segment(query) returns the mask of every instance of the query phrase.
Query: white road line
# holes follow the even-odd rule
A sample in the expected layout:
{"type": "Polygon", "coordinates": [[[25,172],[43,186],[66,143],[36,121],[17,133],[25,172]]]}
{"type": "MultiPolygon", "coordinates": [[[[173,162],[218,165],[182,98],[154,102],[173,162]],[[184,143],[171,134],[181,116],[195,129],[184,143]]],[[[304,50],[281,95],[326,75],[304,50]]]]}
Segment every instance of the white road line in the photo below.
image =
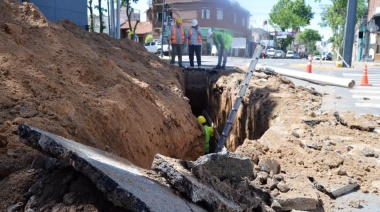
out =
{"type": "Polygon", "coordinates": [[[352,99],[353,98],[361,99],[368,98],[368,100],[376,99],[380,99],[380,96],[374,96],[360,95],[352,95],[352,99]]]}
{"type": "Polygon", "coordinates": [[[351,93],[375,93],[376,95],[376,93],[380,94],[380,90],[376,91],[377,90],[350,90],[351,93]]]}
{"type": "Polygon", "coordinates": [[[380,104],[366,103],[356,103],[354,104],[358,107],[369,107],[380,108],[380,104]]]}
{"type": "MultiPolygon", "coordinates": [[[[357,90],[355,89],[364,90],[375,90],[380,91],[380,87],[377,87],[373,85],[371,86],[363,86],[359,84],[362,82],[355,82],[356,84],[354,88],[352,89],[357,90]]],[[[368,82],[368,83],[372,84],[373,83],[368,82]]]]}
{"type": "MultiPolygon", "coordinates": [[[[363,73],[359,74],[349,73],[341,73],[345,76],[363,76],[363,73]]],[[[373,77],[378,76],[380,75],[374,74],[367,74],[368,77],[372,76],[373,77]]]]}

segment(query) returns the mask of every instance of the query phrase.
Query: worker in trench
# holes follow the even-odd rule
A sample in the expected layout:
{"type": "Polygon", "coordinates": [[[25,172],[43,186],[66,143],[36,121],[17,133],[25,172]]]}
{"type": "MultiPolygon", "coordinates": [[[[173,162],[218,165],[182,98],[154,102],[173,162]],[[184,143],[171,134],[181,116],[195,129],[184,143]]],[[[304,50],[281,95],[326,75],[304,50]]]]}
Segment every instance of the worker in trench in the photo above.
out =
{"type": "Polygon", "coordinates": [[[205,132],[205,154],[209,154],[210,152],[210,141],[211,139],[214,135],[214,128],[207,125],[207,121],[205,117],[203,116],[198,116],[197,118],[199,122],[200,123],[201,123],[204,128],[205,132]]]}

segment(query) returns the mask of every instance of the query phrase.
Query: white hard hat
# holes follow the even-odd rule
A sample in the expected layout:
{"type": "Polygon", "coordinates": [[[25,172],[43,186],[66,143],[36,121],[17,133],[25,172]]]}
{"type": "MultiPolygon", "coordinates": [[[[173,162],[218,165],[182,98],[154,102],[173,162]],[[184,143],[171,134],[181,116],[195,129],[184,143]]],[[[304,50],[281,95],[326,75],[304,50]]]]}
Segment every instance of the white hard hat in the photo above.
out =
{"type": "Polygon", "coordinates": [[[192,26],[197,26],[198,24],[198,23],[197,19],[193,19],[192,22],[192,26]]]}
{"type": "Polygon", "coordinates": [[[208,33],[209,37],[210,36],[213,34],[214,30],[213,28],[209,28],[208,33]]]}

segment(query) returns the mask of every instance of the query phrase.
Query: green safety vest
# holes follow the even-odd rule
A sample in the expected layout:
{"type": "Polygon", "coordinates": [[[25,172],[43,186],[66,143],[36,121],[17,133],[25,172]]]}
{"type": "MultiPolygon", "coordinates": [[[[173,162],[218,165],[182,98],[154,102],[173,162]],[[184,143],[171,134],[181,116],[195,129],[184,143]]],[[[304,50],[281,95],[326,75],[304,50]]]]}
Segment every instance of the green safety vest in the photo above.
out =
{"type": "Polygon", "coordinates": [[[204,124],[205,134],[206,134],[205,141],[205,154],[208,154],[210,151],[210,136],[211,138],[210,133],[209,126],[205,125],[204,124]]]}
{"type": "Polygon", "coordinates": [[[216,44],[220,45],[217,38],[218,35],[221,35],[224,43],[224,49],[229,49],[232,42],[232,36],[230,34],[224,33],[214,32],[215,34],[214,39],[213,39],[215,43],[218,43],[216,44]]]}

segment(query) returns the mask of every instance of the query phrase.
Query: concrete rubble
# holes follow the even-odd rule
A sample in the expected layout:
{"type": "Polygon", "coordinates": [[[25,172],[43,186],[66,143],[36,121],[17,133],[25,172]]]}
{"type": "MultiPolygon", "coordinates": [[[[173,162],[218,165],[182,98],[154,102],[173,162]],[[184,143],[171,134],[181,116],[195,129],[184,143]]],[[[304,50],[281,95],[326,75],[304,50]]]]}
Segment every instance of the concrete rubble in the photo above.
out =
{"type": "MultiPolygon", "coordinates": [[[[285,211],[294,210],[302,211],[315,210],[319,201],[316,188],[334,197],[338,197],[356,188],[358,184],[347,179],[348,184],[342,185],[333,184],[331,180],[327,183],[321,179],[314,179],[314,184],[304,175],[283,175],[279,163],[275,160],[265,157],[256,160],[256,166],[251,159],[240,154],[226,151],[219,153],[202,156],[195,161],[190,161],[175,159],[158,154],[154,158],[151,169],[164,179],[164,183],[148,176],[143,169],[135,166],[128,161],[108,152],[86,146],[41,130],[22,124],[19,127],[19,135],[22,141],[69,164],[77,170],[87,176],[96,186],[113,204],[134,211],[149,210],[158,211],[261,211],[285,211]]],[[[32,163],[37,167],[42,165],[37,159],[32,163]]]]}
{"type": "Polygon", "coordinates": [[[78,171],[86,175],[96,186],[100,190],[106,195],[108,199],[116,205],[132,211],[205,211],[200,207],[184,199],[177,195],[170,189],[143,175],[141,168],[135,166],[126,160],[104,151],[81,144],[47,132],[25,125],[20,125],[18,131],[22,141],[43,151],[69,163],[78,171]]]}

